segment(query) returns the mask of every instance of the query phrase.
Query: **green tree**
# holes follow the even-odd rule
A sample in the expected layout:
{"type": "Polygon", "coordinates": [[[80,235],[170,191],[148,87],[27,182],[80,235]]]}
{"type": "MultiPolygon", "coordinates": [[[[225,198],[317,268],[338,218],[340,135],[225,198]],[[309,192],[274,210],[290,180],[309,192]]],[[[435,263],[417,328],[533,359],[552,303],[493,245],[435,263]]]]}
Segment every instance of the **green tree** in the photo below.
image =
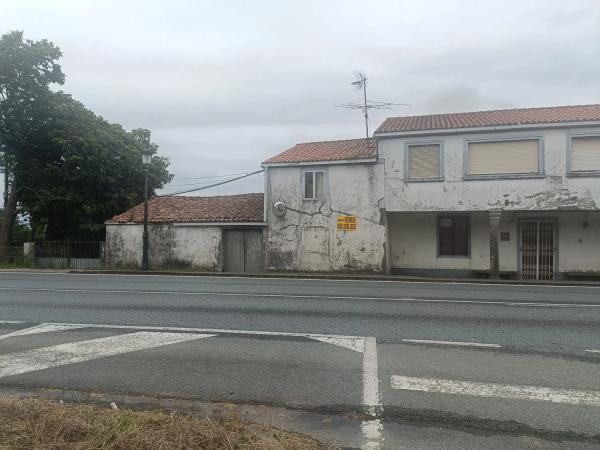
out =
{"type": "MultiPolygon", "coordinates": [[[[60,51],[47,41],[33,42],[23,40],[22,33],[14,32],[0,38],[0,62],[3,54],[10,54],[13,62],[0,71],[0,90],[4,89],[5,95],[0,98],[0,141],[11,177],[9,197],[0,232],[0,258],[2,258],[2,248],[8,246],[18,207],[28,214],[33,236],[47,239],[94,240],[103,238],[105,221],[114,215],[140,202],[144,194],[144,168],[141,163],[141,152],[146,147],[155,152],[158,148],[151,140],[151,131],[139,129],[128,132],[119,125],[109,123],[63,92],[53,92],[49,86],[53,83],[62,83],[64,76],[55,62],[60,56],[60,51]],[[14,103],[15,96],[24,97],[22,101],[14,103]],[[38,72],[55,75],[40,76],[38,72]],[[33,75],[24,77],[26,71],[33,75]]],[[[171,180],[167,158],[154,156],[149,171],[152,192],[171,180]]]]}
{"type": "MultiPolygon", "coordinates": [[[[49,137],[43,149],[30,155],[23,164],[25,171],[29,173],[28,184],[21,197],[23,206],[30,214],[33,230],[45,229],[45,239],[95,240],[104,238],[104,222],[112,216],[129,208],[142,201],[144,194],[144,181],[145,169],[142,165],[141,151],[148,146],[155,153],[159,147],[150,140],[151,134],[149,130],[135,130],[128,132],[119,125],[109,123],[89,110],[66,94],[59,93],[54,96],[53,116],[43,133],[49,137]]],[[[151,192],[161,187],[171,179],[166,158],[154,156],[149,170],[151,192]]]]}
{"type": "Polygon", "coordinates": [[[0,259],[4,256],[4,250],[10,243],[13,226],[16,216],[22,181],[18,173],[23,151],[31,146],[30,137],[48,116],[48,99],[52,94],[51,85],[64,83],[64,75],[57,61],[62,55],[60,49],[46,40],[37,41],[25,40],[21,31],[13,31],[0,37],[0,148],[3,154],[4,169],[10,173],[11,182],[0,231],[0,259]]]}

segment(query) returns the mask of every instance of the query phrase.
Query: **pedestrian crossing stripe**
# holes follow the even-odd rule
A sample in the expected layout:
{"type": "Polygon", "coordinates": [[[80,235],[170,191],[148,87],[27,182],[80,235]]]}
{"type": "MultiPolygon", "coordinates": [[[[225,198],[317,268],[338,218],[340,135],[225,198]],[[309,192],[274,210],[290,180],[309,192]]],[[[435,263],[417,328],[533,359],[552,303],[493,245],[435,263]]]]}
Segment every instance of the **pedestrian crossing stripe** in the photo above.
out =
{"type": "Polygon", "coordinates": [[[165,332],[151,332],[144,331],[88,340],[79,342],[62,344],[20,352],[0,355],[0,378],[17,375],[40,370],[93,360],[105,357],[143,350],[215,336],[211,334],[181,333],[165,332]]]}

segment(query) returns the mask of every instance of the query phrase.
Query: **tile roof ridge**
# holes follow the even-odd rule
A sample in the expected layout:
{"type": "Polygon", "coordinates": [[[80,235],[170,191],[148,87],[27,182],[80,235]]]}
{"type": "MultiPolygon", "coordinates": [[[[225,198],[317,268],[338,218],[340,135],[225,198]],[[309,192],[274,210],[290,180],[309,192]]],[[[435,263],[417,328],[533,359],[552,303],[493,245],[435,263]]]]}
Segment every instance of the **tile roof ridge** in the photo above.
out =
{"type": "Polygon", "coordinates": [[[367,141],[371,142],[374,141],[374,138],[351,138],[347,139],[341,139],[331,140],[315,141],[301,142],[294,144],[297,145],[317,144],[321,144],[334,143],[341,142],[362,141],[367,141]]]}
{"type": "Polygon", "coordinates": [[[385,119],[385,120],[399,118],[426,117],[442,116],[466,114],[495,113],[522,111],[547,110],[556,109],[590,107],[600,107],[600,103],[591,103],[589,104],[561,105],[553,106],[523,107],[496,109],[477,110],[453,112],[412,115],[400,116],[392,116],[385,119]]]}

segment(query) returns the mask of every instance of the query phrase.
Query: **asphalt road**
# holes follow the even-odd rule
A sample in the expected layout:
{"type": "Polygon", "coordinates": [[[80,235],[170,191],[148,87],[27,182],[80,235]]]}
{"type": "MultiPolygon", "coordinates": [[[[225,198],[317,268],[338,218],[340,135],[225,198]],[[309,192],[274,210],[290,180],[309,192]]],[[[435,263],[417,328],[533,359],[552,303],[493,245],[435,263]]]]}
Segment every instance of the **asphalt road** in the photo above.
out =
{"type": "Polygon", "coordinates": [[[481,284],[158,276],[133,276],[0,272],[0,386],[145,394],[212,401],[268,405],[306,412],[290,426],[350,447],[421,448],[600,448],[600,286],[529,286],[481,284]],[[354,415],[361,420],[333,420],[354,415]]]}

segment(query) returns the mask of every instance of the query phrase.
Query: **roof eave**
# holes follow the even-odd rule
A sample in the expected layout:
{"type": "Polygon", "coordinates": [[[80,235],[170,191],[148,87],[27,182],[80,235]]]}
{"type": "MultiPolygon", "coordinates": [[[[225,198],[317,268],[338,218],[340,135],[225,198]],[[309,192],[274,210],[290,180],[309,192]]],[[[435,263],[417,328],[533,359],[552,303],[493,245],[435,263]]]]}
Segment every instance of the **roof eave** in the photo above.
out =
{"type": "MultiPolygon", "coordinates": [[[[166,221],[160,222],[149,222],[149,224],[154,225],[162,225],[185,226],[260,226],[262,227],[268,225],[263,221],[237,221],[203,222],[188,222],[166,221]]],[[[119,222],[107,221],[104,225],[143,225],[143,222],[119,222]]]]}
{"type": "Polygon", "coordinates": [[[579,121],[577,122],[556,122],[548,123],[518,124],[480,127],[448,128],[409,130],[392,131],[388,132],[375,131],[374,137],[381,138],[408,137],[411,136],[437,135],[453,134],[476,133],[503,131],[510,131],[534,129],[560,128],[600,126],[600,121],[579,121]]]}
{"type": "Polygon", "coordinates": [[[269,167],[302,166],[327,165],[352,164],[358,164],[377,163],[377,156],[372,156],[374,157],[355,159],[333,160],[303,161],[301,162],[275,162],[271,163],[267,162],[264,162],[260,165],[264,168],[269,167]]]}

